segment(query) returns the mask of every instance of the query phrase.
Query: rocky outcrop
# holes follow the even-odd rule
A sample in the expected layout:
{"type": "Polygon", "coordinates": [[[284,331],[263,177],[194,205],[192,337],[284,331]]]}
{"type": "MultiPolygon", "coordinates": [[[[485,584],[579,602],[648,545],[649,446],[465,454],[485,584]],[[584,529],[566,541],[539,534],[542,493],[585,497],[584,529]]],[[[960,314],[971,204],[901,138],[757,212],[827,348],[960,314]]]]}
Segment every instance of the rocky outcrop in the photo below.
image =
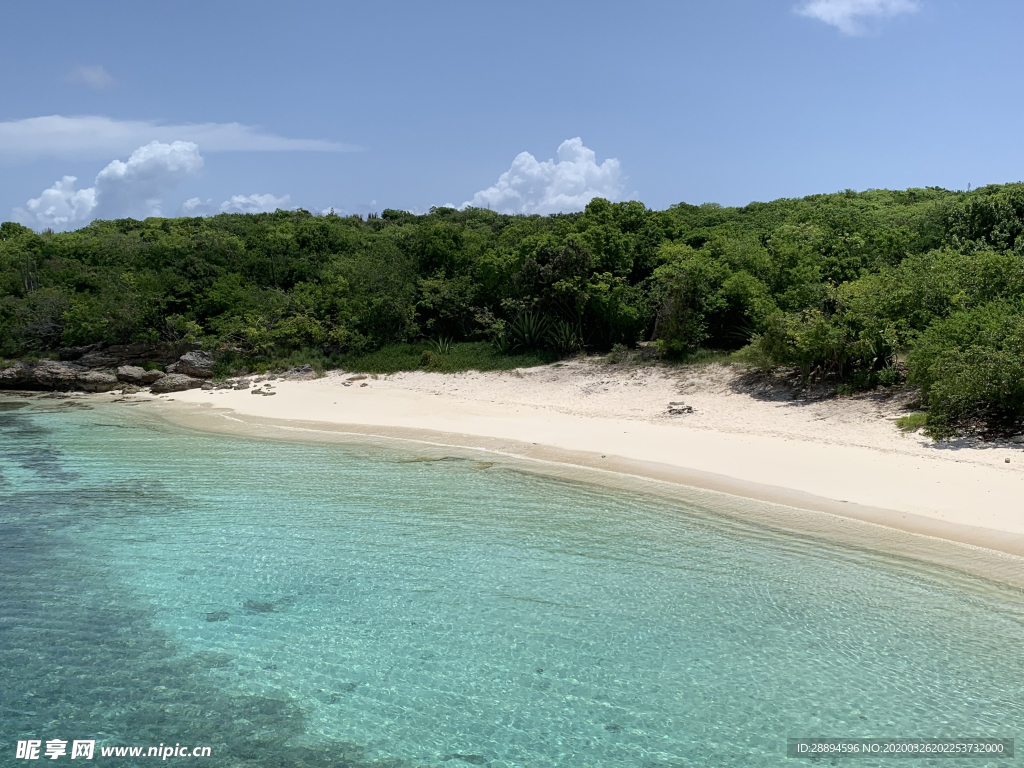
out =
{"type": "Polygon", "coordinates": [[[33,364],[20,362],[0,372],[0,387],[4,388],[37,389],[63,391],[82,390],[92,392],[103,392],[113,390],[120,385],[116,376],[106,373],[95,371],[73,363],[46,360],[33,364]]]}
{"type": "Polygon", "coordinates": [[[19,361],[7,368],[0,370],[0,388],[9,389],[26,388],[32,379],[32,367],[26,363],[19,361]]]}
{"type": "Polygon", "coordinates": [[[152,393],[162,394],[200,388],[204,382],[200,379],[179,373],[171,373],[162,377],[152,384],[151,389],[152,393]]]}
{"type": "Polygon", "coordinates": [[[201,350],[193,350],[183,355],[173,364],[166,369],[168,373],[175,373],[200,378],[209,378],[213,377],[214,360],[212,356],[201,350]]]}
{"type": "Polygon", "coordinates": [[[149,362],[165,365],[173,363],[188,352],[200,349],[199,345],[194,343],[149,344],[139,343],[120,345],[109,345],[102,343],[76,347],[67,347],[59,349],[59,356],[62,361],[72,361],[89,368],[114,368],[125,365],[141,366],[149,362]]]}
{"type": "Polygon", "coordinates": [[[91,392],[106,392],[120,387],[121,385],[116,376],[108,373],[93,371],[89,371],[78,376],[76,381],[78,388],[91,392]]]}

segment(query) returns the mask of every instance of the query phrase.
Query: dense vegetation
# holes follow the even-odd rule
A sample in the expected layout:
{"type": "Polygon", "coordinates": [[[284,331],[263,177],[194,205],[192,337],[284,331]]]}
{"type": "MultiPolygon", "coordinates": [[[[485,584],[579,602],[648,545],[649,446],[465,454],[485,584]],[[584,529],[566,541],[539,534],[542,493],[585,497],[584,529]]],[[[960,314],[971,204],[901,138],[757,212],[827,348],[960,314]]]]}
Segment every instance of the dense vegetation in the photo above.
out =
{"type": "Polygon", "coordinates": [[[0,357],[26,356],[93,342],[196,340],[227,358],[250,361],[297,353],[342,361],[355,355],[402,356],[437,369],[467,341],[495,367],[510,354],[529,359],[653,340],[665,357],[690,355],[700,348],[733,349],[752,365],[797,367],[807,380],[831,380],[854,388],[897,383],[907,370],[929,409],[929,428],[937,437],[980,426],[1014,429],[1024,415],[1024,184],[1010,184],[957,193],[935,188],[823,195],[729,208],[680,204],[665,211],[596,199],[580,214],[508,217],[486,210],[435,209],[423,217],[389,209],[366,220],[296,211],[200,218],[98,221],[76,232],[37,234],[12,222],[0,225],[0,357]]]}

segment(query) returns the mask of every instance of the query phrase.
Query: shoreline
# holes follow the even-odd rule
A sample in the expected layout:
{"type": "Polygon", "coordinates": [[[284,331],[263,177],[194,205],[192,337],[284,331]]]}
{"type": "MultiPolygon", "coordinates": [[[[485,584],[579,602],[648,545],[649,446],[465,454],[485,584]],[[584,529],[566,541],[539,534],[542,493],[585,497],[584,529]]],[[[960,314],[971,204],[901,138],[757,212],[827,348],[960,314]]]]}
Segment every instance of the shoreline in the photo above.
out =
{"type": "Polygon", "coordinates": [[[270,381],[275,396],[257,396],[250,390],[188,390],[165,395],[84,394],[92,402],[130,401],[162,420],[187,429],[276,440],[374,444],[435,459],[460,454],[533,473],[676,500],[743,521],[886,554],[927,561],[1024,589],[1024,451],[1016,446],[939,445],[898,431],[892,423],[897,406],[871,396],[801,403],[736,387],[741,374],[721,366],[704,369],[617,369],[580,362],[500,373],[432,374],[418,372],[373,378],[336,372],[312,381],[270,381]],[[665,416],[666,404],[682,397],[698,406],[683,418],[665,416]]]}
{"type": "Polygon", "coordinates": [[[824,508],[830,501],[803,495],[804,504],[788,504],[773,491],[790,494],[788,489],[765,488],[773,498],[764,498],[749,493],[755,489],[725,477],[722,487],[684,482],[677,476],[666,476],[654,465],[631,466],[621,459],[606,466],[594,466],[588,456],[499,439],[487,440],[470,436],[411,429],[377,429],[365,426],[293,421],[246,416],[242,417],[230,410],[197,408],[192,403],[175,406],[167,403],[155,414],[168,423],[188,430],[273,441],[315,442],[378,447],[407,454],[411,461],[437,461],[452,458],[475,460],[496,459],[507,468],[569,482],[579,482],[681,503],[747,526],[757,526],[800,537],[815,539],[909,562],[917,561],[1024,591],[1024,537],[1012,537],[1012,547],[999,546],[990,536],[1001,533],[960,526],[936,526],[931,519],[907,514],[899,527],[886,520],[894,511],[844,505],[843,514],[824,508]]]}
{"type": "MultiPolygon", "coordinates": [[[[576,366],[574,370],[533,369],[501,374],[403,374],[373,379],[336,372],[311,382],[273,381],[275,397],[253,396],[249,390],[190,390],[163,397],[146,397],[168,421],[194,429],[287,440],[402,443],[417,450],[485,452],[530,471],[691,500],[694,496],[729,515],[731,508],[744,507],[742,518],[895,554],[906,554],[1024,587],[1024,450],[1014,447],[930,446],[919,437],[896,435],[894,445],[873,446],[863,435],[849,441],[840,429],[829,430],[824,441],[784,433],[803,430],[802,422],[787,426],[786,419],[821,419],[816,410],[804,415],[781,406],[758,433],[753,426],[742,432],[636,412],[637,403],[665,395],[666,371],[618,371],[613,383],[608,370],[576,366]],[[604,416],[571,403],[543,402],[545,396],[565,397],[566,381],[577,387],[618,383],[626,390],[626,399],[604,416]],[[749,506],[773,507],[774,512],[752,511],[749,506]],[[1005,452],[1018,461],[1005,465],[1005,452]]],[[[749,407],[749,395],[718,396],[723,414],[749,407]]],[[[815,407],[843,412],[857,402],[816,403],[815,407]]],[[[890,421],[881,421],[879,434],[898,433],[890,421]]],[[[668,381],[676,393],[694,382],[668,381]]]]}

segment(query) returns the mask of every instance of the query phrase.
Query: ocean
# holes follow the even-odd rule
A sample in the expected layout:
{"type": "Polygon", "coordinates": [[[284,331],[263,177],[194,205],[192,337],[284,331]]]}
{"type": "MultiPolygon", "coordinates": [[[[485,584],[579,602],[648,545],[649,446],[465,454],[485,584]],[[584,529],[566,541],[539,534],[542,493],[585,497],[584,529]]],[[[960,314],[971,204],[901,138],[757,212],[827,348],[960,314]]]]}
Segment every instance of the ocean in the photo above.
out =
{"type": "MultiPolygon", "coordinates": [[[[693,504],[529,472],[495,458],[417,454],[415,447],[289,442],[199,432],[168,424],[143,406],[41,396],[0,400],[0,765],[25,765],[16,755],[18,741],[90,740],[101,765],[139,765],[148,761],[100,755],[102,746],[209,746],[211,758],[170,757],[167,763],[227,766],[431,766],[680,768],[684,766],[776,766],[807,761],[786,759],[788,737],[1024,737],[1024,607],[1020,590],[898,557],[751,524],[693,504]]],[[[854,765],[1014,765],[998,758],[901,761],[867,758],[854,765]]]]}

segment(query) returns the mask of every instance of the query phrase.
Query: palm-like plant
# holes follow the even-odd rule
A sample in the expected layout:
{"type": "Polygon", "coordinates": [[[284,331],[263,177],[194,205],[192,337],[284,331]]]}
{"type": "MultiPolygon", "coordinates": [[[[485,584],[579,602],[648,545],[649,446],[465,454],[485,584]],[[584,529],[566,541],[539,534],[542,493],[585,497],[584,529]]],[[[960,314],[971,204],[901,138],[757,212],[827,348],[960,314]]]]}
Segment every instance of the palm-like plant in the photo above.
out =
{"type": "Polygon", "coordinates": [[[504,355],[510,354],[513,351],[514,345],[508,333],[503,332],[493,337],[492,342],[491,341],[493,347],[499,354],[504,355]]]}
{"type": "Polygon", "coordinates": [[[571,354],[580,350],[583,345],[581,336],[574,325],[564,320],[559,320],[554,323],[547,334],[547,340],[550,346],[563,355],[571,354]]]}
{"type": "Polygon", "coordinates": [[[546,340],[550,324],[546,316],[530,311],[521,313],[511,324],[510,329],[511,338],[514,346],[529,349],[541,348],[546,340]]]}
{"type": "Polygon", "coordinates": [[[451,337],[440,336],[434,339],[430,339],[429,342],[432,351],[438,355],[447,355],[451,353],[453,347],[454,341],[451,337]]]}

